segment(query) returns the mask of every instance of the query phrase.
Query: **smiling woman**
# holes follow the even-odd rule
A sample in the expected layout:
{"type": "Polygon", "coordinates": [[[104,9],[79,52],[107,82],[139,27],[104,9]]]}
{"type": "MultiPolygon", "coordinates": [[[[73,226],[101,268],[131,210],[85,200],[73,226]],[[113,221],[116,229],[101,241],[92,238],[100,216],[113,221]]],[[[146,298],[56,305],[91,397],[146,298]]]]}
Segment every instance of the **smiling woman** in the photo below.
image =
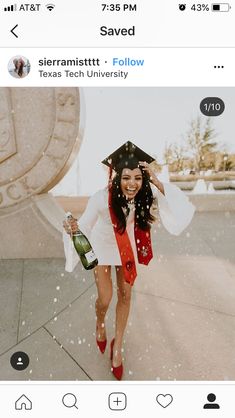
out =
{"type": "Polygon", "coordinates": [[[133,170],[132,170],[128,168],[122,170],[121,181],[121,188],[122,192],[126,197],[128,200],[133,199],[138,192],[141,188],[142,186],[143,178],[141,170],[137,168],[133,170]]]}
{"type": "MultiPolygon", "coordinates": [[[[97,317],[96,330],[96,341],[101,353],[105,352],[107,341],[105,323],[105,318],[112,296],[111,266],[115,266],[117,281],[117,294],[118,300],[116,308],[116,323],[115,336],[111,342],[111,369],[114,376],[120,381],[123,375],[122,354],[123,337],[129,315],[132,287],[137,276],[137,263],[148,265],[153,256],[151,241],[151,224],[156,220],[151,211],[155,199],[158,199],[160,215],[167,230],[177,236],[190,222],[194,212],[194,207],[180,190],[171,185],[165,185],[159,181],[149,164],[155,160],[131,142],[127,142],[119,148],[102,162],[110,168],[109,187],[97,192],[90,198],[86,209],[79,221],[79,229],[88,237],[98,260],[98,265],[94,271],[98,295],[96,302],[96,313],[97,317]]],[[[67,262],[65,269],[69,270],[68,260],[77,256],[75,252],[71,255],[73,248],[70,244],[70,239],[68,235],[64,234],[65,253],[67,262]]],[[[63,225],[68,234],[74,233],[78,228],[77,221],[73,218],[63,225]]],[[[76,265],[77,260],[71,264],[76,265]]]]}

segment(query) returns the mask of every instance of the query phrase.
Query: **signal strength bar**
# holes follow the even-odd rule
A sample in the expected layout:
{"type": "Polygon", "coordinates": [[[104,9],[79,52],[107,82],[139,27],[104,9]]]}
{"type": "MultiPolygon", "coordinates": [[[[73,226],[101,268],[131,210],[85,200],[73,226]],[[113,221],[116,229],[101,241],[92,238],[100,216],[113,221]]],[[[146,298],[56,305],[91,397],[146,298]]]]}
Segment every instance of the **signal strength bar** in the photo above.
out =
{"type": "Polygon", "coordinates": [[[4,11],[9,11],[14,12],[12,11],[17,11],[17,4],[13,4],[15,5],[11,5],[7,7],[4,7],[4,11]]]}

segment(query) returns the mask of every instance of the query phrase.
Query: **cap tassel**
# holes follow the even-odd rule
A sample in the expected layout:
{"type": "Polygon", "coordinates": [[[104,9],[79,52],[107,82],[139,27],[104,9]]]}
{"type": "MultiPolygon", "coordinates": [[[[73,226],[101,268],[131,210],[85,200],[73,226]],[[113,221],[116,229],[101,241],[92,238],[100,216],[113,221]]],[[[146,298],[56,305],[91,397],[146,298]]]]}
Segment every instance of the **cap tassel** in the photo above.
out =
{"type": "Polygon", "coordinates": [[[112,169],[113,171],[112,166],[111,164],[109,167],[109,176],[108,185],[108,189],[111,190],[112,184],[112,169]]]}

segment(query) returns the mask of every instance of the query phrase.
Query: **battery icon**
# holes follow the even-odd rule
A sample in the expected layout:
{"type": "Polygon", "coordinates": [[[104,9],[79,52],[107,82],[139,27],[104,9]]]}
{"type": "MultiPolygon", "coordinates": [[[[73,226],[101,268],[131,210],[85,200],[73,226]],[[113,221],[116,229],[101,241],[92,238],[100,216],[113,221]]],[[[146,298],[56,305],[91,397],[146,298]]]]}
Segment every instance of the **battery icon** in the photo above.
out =
{"type": "Polygon", "coordinates": [[[216,3],[212,4],[212,11],[215,12],[229,12],[231,8],[230,4],[226,3],[216,3]]]}

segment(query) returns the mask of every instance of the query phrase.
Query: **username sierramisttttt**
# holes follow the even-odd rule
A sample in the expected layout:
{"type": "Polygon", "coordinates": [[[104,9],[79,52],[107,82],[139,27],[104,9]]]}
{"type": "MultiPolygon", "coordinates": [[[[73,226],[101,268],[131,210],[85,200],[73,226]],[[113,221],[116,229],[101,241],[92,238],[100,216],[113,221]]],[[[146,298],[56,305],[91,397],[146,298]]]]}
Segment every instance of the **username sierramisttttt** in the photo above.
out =
{"type": "Polygon", "coordinates": [[[100,66],[100,59],[98,58],[87,58],[81,59],[77,58],[71,59],[52,59],[42,58],[44,59],[39,59],[38,64],[39,62],[39,66],[45,66],[43,67],[52,66],[73,66],[77,67],[86,66],[100,66]]]}

